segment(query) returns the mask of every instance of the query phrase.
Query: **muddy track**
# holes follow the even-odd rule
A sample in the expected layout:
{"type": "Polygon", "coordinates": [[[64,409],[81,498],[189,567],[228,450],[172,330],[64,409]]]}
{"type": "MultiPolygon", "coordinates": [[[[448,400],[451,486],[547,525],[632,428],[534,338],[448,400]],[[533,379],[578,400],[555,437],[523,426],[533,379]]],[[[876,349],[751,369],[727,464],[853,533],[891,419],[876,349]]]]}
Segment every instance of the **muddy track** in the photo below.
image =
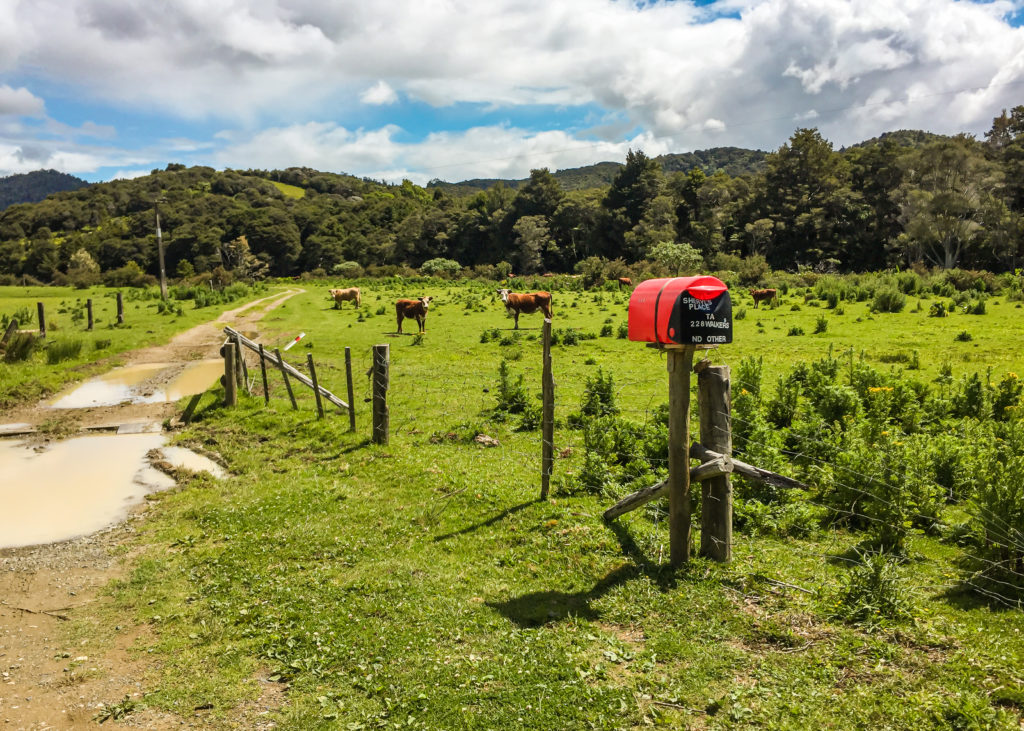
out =
{"type": "MultiPolygon", "coordinates": [[[[0,729],[92,729],[112,705],[142,697],[150,661],[130,651],[140,640],[145,641],[145,627],[102,628],[96,609],[102,601],[98,592],[113,579],[124,575],[134,556],[124,552],[146,510],[146,504],[135,507],[126,521],[88,536],[54,544],[0,550],[0,729]],[[73,620],[76,626],[96,626],[96,632],[70,642],[65,623],[73,620]]],[[[290,289],[246,304],[174,337],[169,343],[128,353],[126,364],[169,363],[139,388],[153,390],[193,361],[217,357],[226,324],[244,333],[256,333],[256,325],[263,316],[303,289],[290,289]]],[[[61,410],[61,434],[75,433],[78,429],[146,421],[160,423],[174,415],[175,404],[157,403],[61,410]]],[[[179,715],[140,710],[118,720],[121,726],[152,729],[215,728],[208,711],[186,709],[179,715]]],[[[266,713],[280,703],[275,685],[255,680],[263,691],[257,701],[235,710],[232,728],[260,728],[267,724],[266,713]]],[[[0,423],[17,422],[37,426],[55,418],[53,410],[41,403],[14,409],[0,416],[0,423]]],[[[31,438],[41,450],[54,434],[36,434],[31,438]]]]}

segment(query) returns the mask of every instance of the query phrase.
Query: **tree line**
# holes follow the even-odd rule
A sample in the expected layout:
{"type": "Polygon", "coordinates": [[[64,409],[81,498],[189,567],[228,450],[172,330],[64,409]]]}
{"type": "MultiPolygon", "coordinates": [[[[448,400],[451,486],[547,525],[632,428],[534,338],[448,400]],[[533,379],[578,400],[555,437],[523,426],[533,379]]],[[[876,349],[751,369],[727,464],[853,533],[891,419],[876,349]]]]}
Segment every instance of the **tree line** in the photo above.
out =
{"type": "Polygon", "coordinates": [[[474,267],[480,272],[572,272],[608,260],[627,266],[654,260],[671,269],[736,269],[742,260],[758,259],[775,269],[811,268],[820,271],[861,271],[913,265],[1007,271],[1018,267],[1024,238],[1024,105],[997,116],[982,141],[968,135],[945,137],[911,132],[895,133],[839,151],[815,129],[799,129],[756,170],[737,174],[701,167],[670,172],[639,150],[631,150],[608,185],[567,191],[548,169],[538,169],[514,189],[499,181],[465,196],[443,186],[420,187],[406,180],[396,185],[308,169],[225,171],[173,164],[138,179],[114,181],[52,196],[41,203],[16,205],[0,213],[0,276],[51,282],[128,269],[144,274],[158,273],[155,215],[158,204],[169,273],[181,276],[231,269],[253,276],[293,276],[303,272],[352,275],[401,267],[474,267]]]}

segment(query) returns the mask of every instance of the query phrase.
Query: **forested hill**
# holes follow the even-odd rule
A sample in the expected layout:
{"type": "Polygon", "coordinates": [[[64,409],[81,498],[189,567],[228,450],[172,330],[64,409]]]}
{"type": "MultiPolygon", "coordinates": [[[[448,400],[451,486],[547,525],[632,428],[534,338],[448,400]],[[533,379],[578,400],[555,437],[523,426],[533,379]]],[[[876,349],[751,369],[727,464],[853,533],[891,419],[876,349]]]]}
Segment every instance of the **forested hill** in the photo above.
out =
{"type": "Polygon", "coordinates": [[[969,136],[939,137],[905,131],[839,151],[815,129],[798,129],[784,145],[772,153],[726,148],[651,159],[641,151],[630,151],[624,164],[608,163],[556,173],[541,168],[513,187],[498,181],[467,196],[405,182],[396,185],[310,169],[225,171],[174,164],[145,176],[54,194],[39,203],[15,205],[0,213],[0,281],[77,281],[121,270],[152,274],[158,271],[154,208],[159,205],[168,271],[181,276],[224,269],[236,276],[294,276],[304,272],[401,274],[430,262],[424,271],[472,267],[478,274],[605,271],[633,269],[638,275],[692,269],[740,269],[742,257],[779,268],[811,267],[820,271],[872,270],[922,261],[930,266],[1013,270],[1024,262],[1024,105],[996,119],[984,142],[969,136]]]}
{"type": "MultiPolygon", "coordinates": [[[[661,155],[652,159],[660,166],[663,173],[687,172],[697,168],[702,169],[708,176],[720,170],[734,177],[743,174],[757,172],[763,169],[766,152],[732,147],[721,147],[687,153],[661,155]]],[[[558,170],[552,174],[564,191],[570,191],[608,187],[623,167],[623,163],[611,162],[601,162],[592,165],[558,170]]],[[[481,190],[485,190],[500,182],[506,187],[515,190],[528,182],[529,178],[516,180],[504,179],[474,179],[453,183],[437,180],[429,182],[427,188],[439,188],[453,195],[472,195],[481,190]]]]}
{"type": "Polygon", "coordinates": [[[18,203],[32,203],[41,201],[53,193],[79,189],[90,185],[85,180],[50,169],[37,171],[24,174],[17,174],[0,178],[0,211],[18,203]]]}

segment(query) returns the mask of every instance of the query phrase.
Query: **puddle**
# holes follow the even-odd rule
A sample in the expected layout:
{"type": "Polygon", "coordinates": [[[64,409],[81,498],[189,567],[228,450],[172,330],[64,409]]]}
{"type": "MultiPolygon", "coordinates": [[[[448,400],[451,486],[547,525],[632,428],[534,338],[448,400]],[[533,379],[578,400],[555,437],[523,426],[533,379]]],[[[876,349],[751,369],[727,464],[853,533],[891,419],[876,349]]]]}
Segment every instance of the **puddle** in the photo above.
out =
{"type": "Polygon", "coordinates": [[[228,477],[228,473],[219,465],[208,458],[183,447],[162,447],[160,451],[166,461],[176,468],[181,468],[196,472],[206,471],[217,478],[222,479],[228,477]]]}
{"type": "Polygon", "coordinates": [[[16,442],[0,441],[0,506],[0,548],[57,542],[92,533],[124,518],[132,505],[139,503],[147,493],[175,485],[172,479],[148,465],[146,453],[164,443],[163,435],[140,434],[136,435],[80,437],[57,443],[43,452],[36,452],[16,442]]]}
{"type": "Polygon", "coordinates": [[[59,396],[50,404],[52,408],[72,409],[119,405],[124,403],[147,404],[177,401],[181,398],[203,392],[212,385],[223,372],[223,362],[218,359],[190,362],[182,372],[165,384],[149,387],[144,385],[163,371],[174,368],[175,364],[161,363],[143,364],[115,369],[103,375],[85,382],[69,392],[59,396]]]}

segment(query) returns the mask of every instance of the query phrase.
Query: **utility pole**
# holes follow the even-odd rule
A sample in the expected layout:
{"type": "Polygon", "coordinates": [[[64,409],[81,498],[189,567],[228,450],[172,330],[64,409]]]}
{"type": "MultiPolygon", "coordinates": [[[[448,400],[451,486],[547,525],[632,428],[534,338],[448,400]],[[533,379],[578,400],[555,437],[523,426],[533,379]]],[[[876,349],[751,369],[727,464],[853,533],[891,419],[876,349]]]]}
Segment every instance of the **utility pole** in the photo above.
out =
{"type": "Polygon", "coordinates": [[[158,253],[160,276],[160,290],[162,300],[166,301],[168,298],[164,250],[160,223],[159,208],[159,204],[162,200],[159,196],[155,201],[155,212],[156,234],[158,249],[158,253]]]}

